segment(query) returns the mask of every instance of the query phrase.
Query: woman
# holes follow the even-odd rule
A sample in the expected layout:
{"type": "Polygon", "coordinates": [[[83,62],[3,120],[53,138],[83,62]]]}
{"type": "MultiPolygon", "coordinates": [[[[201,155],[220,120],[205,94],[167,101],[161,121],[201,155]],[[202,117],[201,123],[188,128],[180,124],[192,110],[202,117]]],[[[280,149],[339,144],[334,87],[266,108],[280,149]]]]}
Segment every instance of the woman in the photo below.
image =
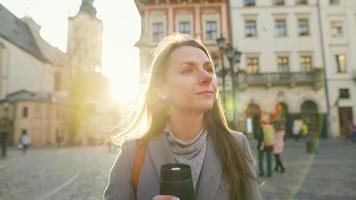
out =
{"type": "Polygon", "coordinates": [[[124,134],[127,139],[129,133],[138,132],[139,127],[146,122],[147,130],[144,130],[141,135],[135,137],[139,139],[124,143],[121,151],[111,171],[109,183],[104,194],[106,200],[147,199],[152,199],[159,194],[159,186],[160,168],[163,164],[175,162],[185,163],[191,166],[195,196],[196,200],[223,199],[243,200],[250,199],[261,199],[256,177],[253,158],[250,151],[248,142],[243,134],[231,130],[228,126],[220,104],[219,94],[217,88],[216,77],[212,59],[205,46],[199,41],[182,34],[173,34],[163,39],[156,49],[153,60],[150,81],[142,109],[129,130],[124,134]],[[136,150],[141,151],[143,145],[147,147],[144,153],[144,158],[137,185],[131,183],[135,166],[135,156],[136,150]]]}
{"type": "Polygon", "coordinates": [[[274,155],[275,159],[275,166],[274,171],[282,173],[286,172],[282,162],[280,157],[283,152],[284,148],[284,142],[285,128],[283,124],[279,124],[276,128],[275,137],[275,142],[273,148],[274,155]]]}

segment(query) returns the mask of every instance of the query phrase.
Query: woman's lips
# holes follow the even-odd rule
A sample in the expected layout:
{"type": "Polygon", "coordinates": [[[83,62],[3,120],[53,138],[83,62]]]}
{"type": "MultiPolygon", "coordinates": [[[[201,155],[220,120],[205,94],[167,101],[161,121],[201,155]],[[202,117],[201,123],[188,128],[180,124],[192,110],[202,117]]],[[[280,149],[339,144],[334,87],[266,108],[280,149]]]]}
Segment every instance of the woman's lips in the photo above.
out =
{"type": "Polygon", "coordinates": [[[212,96],[213,95],[213,91],[202,91],[200,92],[195,93],[198,95],[208,96],[212,96]]]}

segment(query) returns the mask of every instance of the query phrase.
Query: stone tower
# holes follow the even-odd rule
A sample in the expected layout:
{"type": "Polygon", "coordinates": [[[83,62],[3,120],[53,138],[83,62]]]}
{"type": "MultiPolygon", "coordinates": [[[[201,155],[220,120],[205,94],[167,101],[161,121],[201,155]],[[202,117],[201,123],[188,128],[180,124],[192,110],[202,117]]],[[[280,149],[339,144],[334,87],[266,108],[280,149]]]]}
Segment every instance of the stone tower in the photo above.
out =
{"type": "Polygon", "coordinates": [[[80,69],[89,72],[101,72],[102,48],[102,39],[103,25],[101,20],[96,17],[96,9],[93,5],[94,0],[82,0],[81,6],[79,12],[75,16],[68,19],[68,39],[67,43],[68,65],[73,69],[80,69]]]}

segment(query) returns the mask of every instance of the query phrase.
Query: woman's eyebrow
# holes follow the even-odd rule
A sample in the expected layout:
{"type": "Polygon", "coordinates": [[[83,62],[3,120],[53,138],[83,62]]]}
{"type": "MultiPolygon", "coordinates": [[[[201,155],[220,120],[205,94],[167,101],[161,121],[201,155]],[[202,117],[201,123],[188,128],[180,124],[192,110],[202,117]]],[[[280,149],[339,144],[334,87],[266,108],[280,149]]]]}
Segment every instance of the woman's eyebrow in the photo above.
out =
{"type": "Polygon", "coordinates": [[[180,66],[187,65],[196,65],[196,63],[192,61],[187,61],[182,63],[181,62],[180,66]]]}
{"type": "Polygon", "coordinates": [[[204,61],[204,65],[212,65],[214,63],[210,61],[206,61],[205,63],[204,61]]]}

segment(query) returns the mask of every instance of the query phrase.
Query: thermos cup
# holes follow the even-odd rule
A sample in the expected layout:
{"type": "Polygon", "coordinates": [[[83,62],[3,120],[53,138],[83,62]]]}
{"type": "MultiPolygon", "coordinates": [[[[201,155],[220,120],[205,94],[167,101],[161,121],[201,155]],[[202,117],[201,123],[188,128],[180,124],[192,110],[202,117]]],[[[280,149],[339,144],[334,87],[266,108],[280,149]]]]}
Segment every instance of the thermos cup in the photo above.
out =
{"type": "Polygon", "coordinates": [[[191,172],[191,169],[189,165],[187,165],[179,163],[168,163],[170,164],[165,164],[161,166],[160,173],[160,195],[173,195],[177,197],[181,200],[194,200],[194,191],[191,172]]]}

